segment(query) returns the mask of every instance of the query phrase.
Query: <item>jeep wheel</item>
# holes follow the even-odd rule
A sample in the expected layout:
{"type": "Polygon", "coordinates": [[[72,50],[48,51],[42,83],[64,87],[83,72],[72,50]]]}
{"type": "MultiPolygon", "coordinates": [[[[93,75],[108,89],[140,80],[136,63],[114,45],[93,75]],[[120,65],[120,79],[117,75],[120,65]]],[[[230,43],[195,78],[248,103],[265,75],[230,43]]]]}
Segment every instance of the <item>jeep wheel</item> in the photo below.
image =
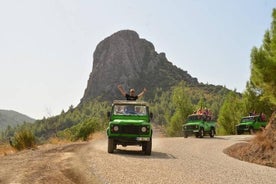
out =
{"type": "Polygon", "coordinates": [[[184,138],[188,138],[188,134],[186,133],[184,133],[184,138]]]}
{"type": "Polygon", "coordinates": [[[211,138],[213,138],[215,134],[215,132],[214,128],[211,128],[210,133],[209,134],[211,138]]]}
{"type": "Polygon", "coordinates": [[[250,127],[249,130],[249,134],[252,134],[250,135],[254,134],[254,130],[253,127],[250,127]]]}
{"type": "Polygon", "coordinates": [[[199,132],[199,137],[202,138],[204,137],[204,129],[202,127],[199,132]]]}
{"type": "Polygon", "coordinates": [[[113,153],[116,146],[114,143],[114,140],[112,138],[108,138],[108,153],[113,153]]]}
{"type": "Polygon", "coordinates": [[[149,140],[151,141],[146,142],[142,147],[143,151],[145,151],[145,155],[151,155],[152,145],[152,139],[149,140]]]}

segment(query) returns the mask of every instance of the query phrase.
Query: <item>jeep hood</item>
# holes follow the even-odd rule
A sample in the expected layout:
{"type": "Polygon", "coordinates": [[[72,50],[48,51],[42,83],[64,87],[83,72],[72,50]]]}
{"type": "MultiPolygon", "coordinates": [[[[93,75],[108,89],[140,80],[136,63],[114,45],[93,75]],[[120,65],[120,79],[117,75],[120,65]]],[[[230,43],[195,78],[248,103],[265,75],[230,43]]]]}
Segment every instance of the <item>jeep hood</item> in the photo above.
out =
{"type": "Polygon", "coordinates": [[[144,120],[134,120],[120,119],[116,119],[112,121],[112,123],[121,124],[130,124],[137,125],[144,124],[148,124],[148,122],[144,120]]]}
{"type": "Polygon", "coordinates": [[[242,125],[250,125],[254,122],[248,121],[250,122],[243,122],[238,124],[237,126],[242,125]]]}
{"type": "Polygon", "coordinates": [[[202,123],[199,121],[194,121],[192,122],[188,122],[184,124],[183,125],[183,126],[188,125],[198,125],[202,123]]]}

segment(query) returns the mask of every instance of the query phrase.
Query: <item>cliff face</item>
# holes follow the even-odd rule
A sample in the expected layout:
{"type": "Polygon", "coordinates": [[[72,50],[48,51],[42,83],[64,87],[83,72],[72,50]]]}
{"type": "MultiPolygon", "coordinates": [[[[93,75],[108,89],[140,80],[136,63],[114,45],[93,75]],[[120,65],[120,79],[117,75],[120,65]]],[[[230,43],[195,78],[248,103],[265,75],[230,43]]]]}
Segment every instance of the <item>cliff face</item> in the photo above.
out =
{"type": "Polygon", "coordinates": [[[173,85],[177,84],[180,80],[184,80],[190,84],[198,84],[197,78],[192,78],[187,72],[180,69],[170,63],[166,58],[165,54],[156,52],[153,44],[146,40],[139,38],[139,35],[135,31],[127,30],[123,30],[118,32],[117,32],[100,42],[97,46],[93,56],[93,66],[83,98],[80,100],[83,102],[92,98],[99,97],[103,100],[107,100],[110,101],[116,99],[124,99],[117,88],[117,84],[122,84],[125,90],[127,91],[131,88],[135,88],[138,94],[145,86],[148,90],[148,97],[151,96],[152,89],[160,88],[167,90],[173,85]]]}

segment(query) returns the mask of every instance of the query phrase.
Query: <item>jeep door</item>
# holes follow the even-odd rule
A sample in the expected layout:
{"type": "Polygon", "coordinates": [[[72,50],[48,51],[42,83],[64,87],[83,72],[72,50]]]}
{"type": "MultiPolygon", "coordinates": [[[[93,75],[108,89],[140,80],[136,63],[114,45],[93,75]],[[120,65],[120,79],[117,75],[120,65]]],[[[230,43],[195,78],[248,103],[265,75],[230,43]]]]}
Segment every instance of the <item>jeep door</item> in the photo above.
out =
{"type": "Polygon", "coordinates": [[[206,120],[203,120],[204,130],[205,131],[209,131],[210,129],[210,122],[207,118],[206,120]]]}

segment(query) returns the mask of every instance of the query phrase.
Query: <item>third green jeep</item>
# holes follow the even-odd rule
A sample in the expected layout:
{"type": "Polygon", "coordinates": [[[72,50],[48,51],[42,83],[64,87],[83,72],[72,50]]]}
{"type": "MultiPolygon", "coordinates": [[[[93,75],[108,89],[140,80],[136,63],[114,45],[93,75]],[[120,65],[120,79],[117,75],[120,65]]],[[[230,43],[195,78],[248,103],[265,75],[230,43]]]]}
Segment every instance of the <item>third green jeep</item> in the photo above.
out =
{"type": "Polygon", "coordinates": [[[141,101],[128,101],[122,100],[124,101],[113,101],[111,110],[108,114],[110,119],[109,124],[107,129],[108,143],[108,153],[113,153],[117,146],[118,145],[126,146],[133,145],[141,146],[143,151],[147,155],[151,155],[152,145],[152,126],[150,121],[153,115],[149,111],[149,107],[148,103],[141,101]]]}
{"type": "Polygon", "coordinates": [[[186,121],[186,122],[182,127],[183,132],[184,134],[184,138],[186,138],[190,135],[195,135],[198,139],[198,137],[202,138],[205,136],[203,135],[209,134],[209,136],[213,138],[216,133],[216,122],[213,120],[212,120],[211,116],[204,115],[192,114],[193,115],[189,115],[186,121]]]}
{"type": "Polygon", "coordinates": [[[243,117],[238,125],[236,125],[236,132],[238,135],[242,134],[246,132],[250,134],[253,134],[255,131],[262,130],[263,127],[264,129],[267,124],[267,123],[264,119],[263,121],[260,115],[255,115],[253,116],[249,116],[243,117]]]}

